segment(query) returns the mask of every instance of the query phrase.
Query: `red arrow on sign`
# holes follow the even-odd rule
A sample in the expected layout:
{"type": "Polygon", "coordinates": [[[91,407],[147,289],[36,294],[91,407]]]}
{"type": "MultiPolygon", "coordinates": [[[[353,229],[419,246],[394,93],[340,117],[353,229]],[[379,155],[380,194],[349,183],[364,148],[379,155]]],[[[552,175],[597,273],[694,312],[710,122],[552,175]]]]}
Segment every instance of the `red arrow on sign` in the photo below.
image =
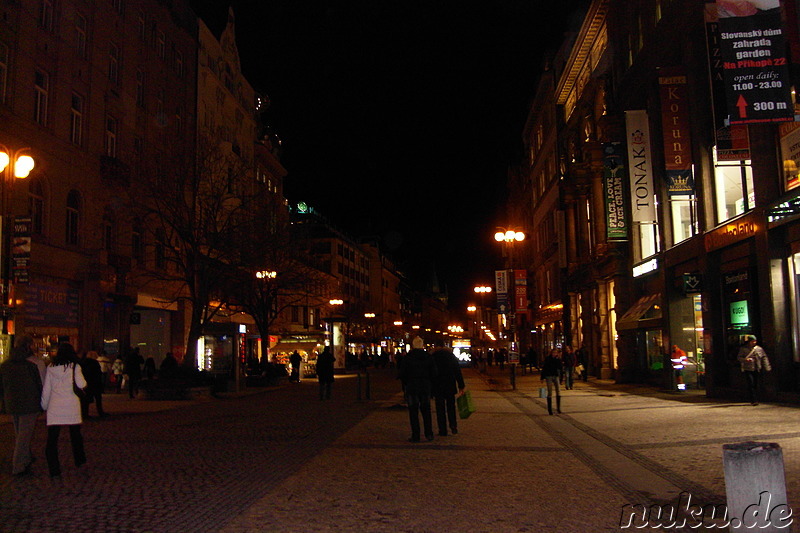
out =
{"type": "Polygon", "coordinates": [[[739,112],[740,118],[746,118],[747,116],[746,108],[748,104],[744,98],[744,96],[740,94],[739,98],[736,105],[739,109],[739,112]]]}

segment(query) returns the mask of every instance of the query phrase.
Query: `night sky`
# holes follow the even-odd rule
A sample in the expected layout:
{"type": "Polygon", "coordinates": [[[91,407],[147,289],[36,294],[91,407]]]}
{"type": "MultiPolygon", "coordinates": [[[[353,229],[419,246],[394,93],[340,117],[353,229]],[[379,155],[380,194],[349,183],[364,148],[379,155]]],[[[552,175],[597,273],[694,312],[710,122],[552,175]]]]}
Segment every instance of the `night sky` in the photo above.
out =
{"type": "MultiPolygon", "coordinates": [[[[370,0],[314,1],[293,0],[234,0],[238,46],[245,75],[258,92],[268,95],[272,103],[264,118],[282,140],[286,195],[292,204],[303,200],[353,236],[378,236],[408,276],[419,284],[430,279],[433,271],[456,306],[469,301],[475,283],[491,283],[494,269],[500,266],[499,248],[492,238],[496,227],[508,223],[503,211],[508,163],[519,162],[522,130],[545,49],[557,49],[580,0],[461,0],[370,0]]],[[[228,1],[199,0],[193,4],[206,21],[222,20],[228,1]]]]}

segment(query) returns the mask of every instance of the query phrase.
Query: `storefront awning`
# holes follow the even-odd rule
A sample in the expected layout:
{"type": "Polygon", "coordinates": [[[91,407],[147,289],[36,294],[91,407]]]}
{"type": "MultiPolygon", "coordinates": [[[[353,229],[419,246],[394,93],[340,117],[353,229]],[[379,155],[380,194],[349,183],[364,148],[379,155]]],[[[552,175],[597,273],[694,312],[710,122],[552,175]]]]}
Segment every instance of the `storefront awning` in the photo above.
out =
{"type": "Polygon", "coordinates": [[[616,322],[616,330],[625,330],[656,327],[660,326],[662,317],[661,306],[661,294],[652,294],[641,298],[622,315],[616,322]]]}

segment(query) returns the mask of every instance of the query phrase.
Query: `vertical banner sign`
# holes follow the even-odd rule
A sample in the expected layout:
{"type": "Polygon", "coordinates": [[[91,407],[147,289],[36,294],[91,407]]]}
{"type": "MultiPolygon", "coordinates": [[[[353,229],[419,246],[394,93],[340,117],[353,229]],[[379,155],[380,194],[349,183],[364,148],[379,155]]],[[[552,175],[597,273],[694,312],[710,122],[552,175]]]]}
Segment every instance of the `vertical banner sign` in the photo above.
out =
{"type": "Polygon", "coordinates": [[[528,308],[527,287],[527,270],[514,270],[515,300],[515,308],[518,313],[526,313],[528,308]]]}
{"type": "Polygon", "coordinates": [[[724,71],[720,48],[720,35],[716,3],[706,3],[704,12],[710,77],[711,82],[712,104],[716,142],[717,161],[738,161],[751,159],[749,137],[749,130],[745,124],[728,125],[729,116],[726,97],[724,71]]]}
{"type": "Polygon", "coordinates": [[[650,144],[650,135],[647,113],[643,110],[631,110],[625,112],[626,120],[626,130],[628,137],[628,157],[632,218],[633,222],[656,223],[655,193],[650,144]]]}
{"type": "Polygon", "coordinates": [[[794,111],[791,94],[791,85],[786,54],[786,41],[781,19],[780,0],[760,0],[755,8],[754,2],[717,2],[719,22],[721,59],[723,63],[724,75],[730,124],[766,123],[793,120],[794,111]]]}
{"type": "Polygon", "coordinates": [[[658,78],[660,94],[665,165],[668,191],[668,196],[694,195],[694,183],[692,171],[693,164],[691,138],[689,124],[689,104],[687,96],[687,78],[682,68],[678,67],[660,68],[658,78]]]}
{"type": "Polygon", "coordinates": [[[622,142],[603,143],[604,164],[603,169],[607,237],[608,241],[626,241],[628,226],[625,209],[624,185],[625,167],[623,147],[622,142]]]}
{"type": "Polygon", "coordinates": [[[15,284],[25,284],[29,283],[29,268],[31,248],[31,217],[17,217],[14,222],[14,229],[11,248],[12,266],[13,279],[15,284]]]}
{"type": "Polygon", "coordinates": [[[508,279],[508,271],[504,270],[495,271],[495,291],[497,296],[498,314],[507,314],[509,310],[509,297],[508,290],[509,286],[508,279]]]}

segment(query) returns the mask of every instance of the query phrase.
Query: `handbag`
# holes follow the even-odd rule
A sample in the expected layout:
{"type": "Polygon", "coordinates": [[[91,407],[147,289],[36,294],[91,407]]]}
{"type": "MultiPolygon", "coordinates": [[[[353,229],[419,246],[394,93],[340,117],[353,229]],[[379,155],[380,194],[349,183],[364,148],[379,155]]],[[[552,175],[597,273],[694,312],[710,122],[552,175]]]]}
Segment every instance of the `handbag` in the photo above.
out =
{"type": "Polygon", "coordinates": [[[547,388],[545,387],[540,387],[539,390],[539,398],[546,398],[548,397],[547,388]]]}
{"type": "Polygon", "coordinates": [[[575,368],[575,372],[581,375],[584,370],[584,368],[582,364],[578,364],[575,368]]]}
{"type": "Polygon", "coordinates": [[[470,391],[465,391],[464,393],[458,396],[456,400],[458,412],[461,419],[466,419],[477,410],[476,409],[470,391]]]}
{"type": "Polygon", "coordinates": [[[84,388],[78,387],[75,378],[75,365],[74,363],[73,368],[72,382],[74,394],[82,401],[86,399],[87,394],[84,388]]]}

